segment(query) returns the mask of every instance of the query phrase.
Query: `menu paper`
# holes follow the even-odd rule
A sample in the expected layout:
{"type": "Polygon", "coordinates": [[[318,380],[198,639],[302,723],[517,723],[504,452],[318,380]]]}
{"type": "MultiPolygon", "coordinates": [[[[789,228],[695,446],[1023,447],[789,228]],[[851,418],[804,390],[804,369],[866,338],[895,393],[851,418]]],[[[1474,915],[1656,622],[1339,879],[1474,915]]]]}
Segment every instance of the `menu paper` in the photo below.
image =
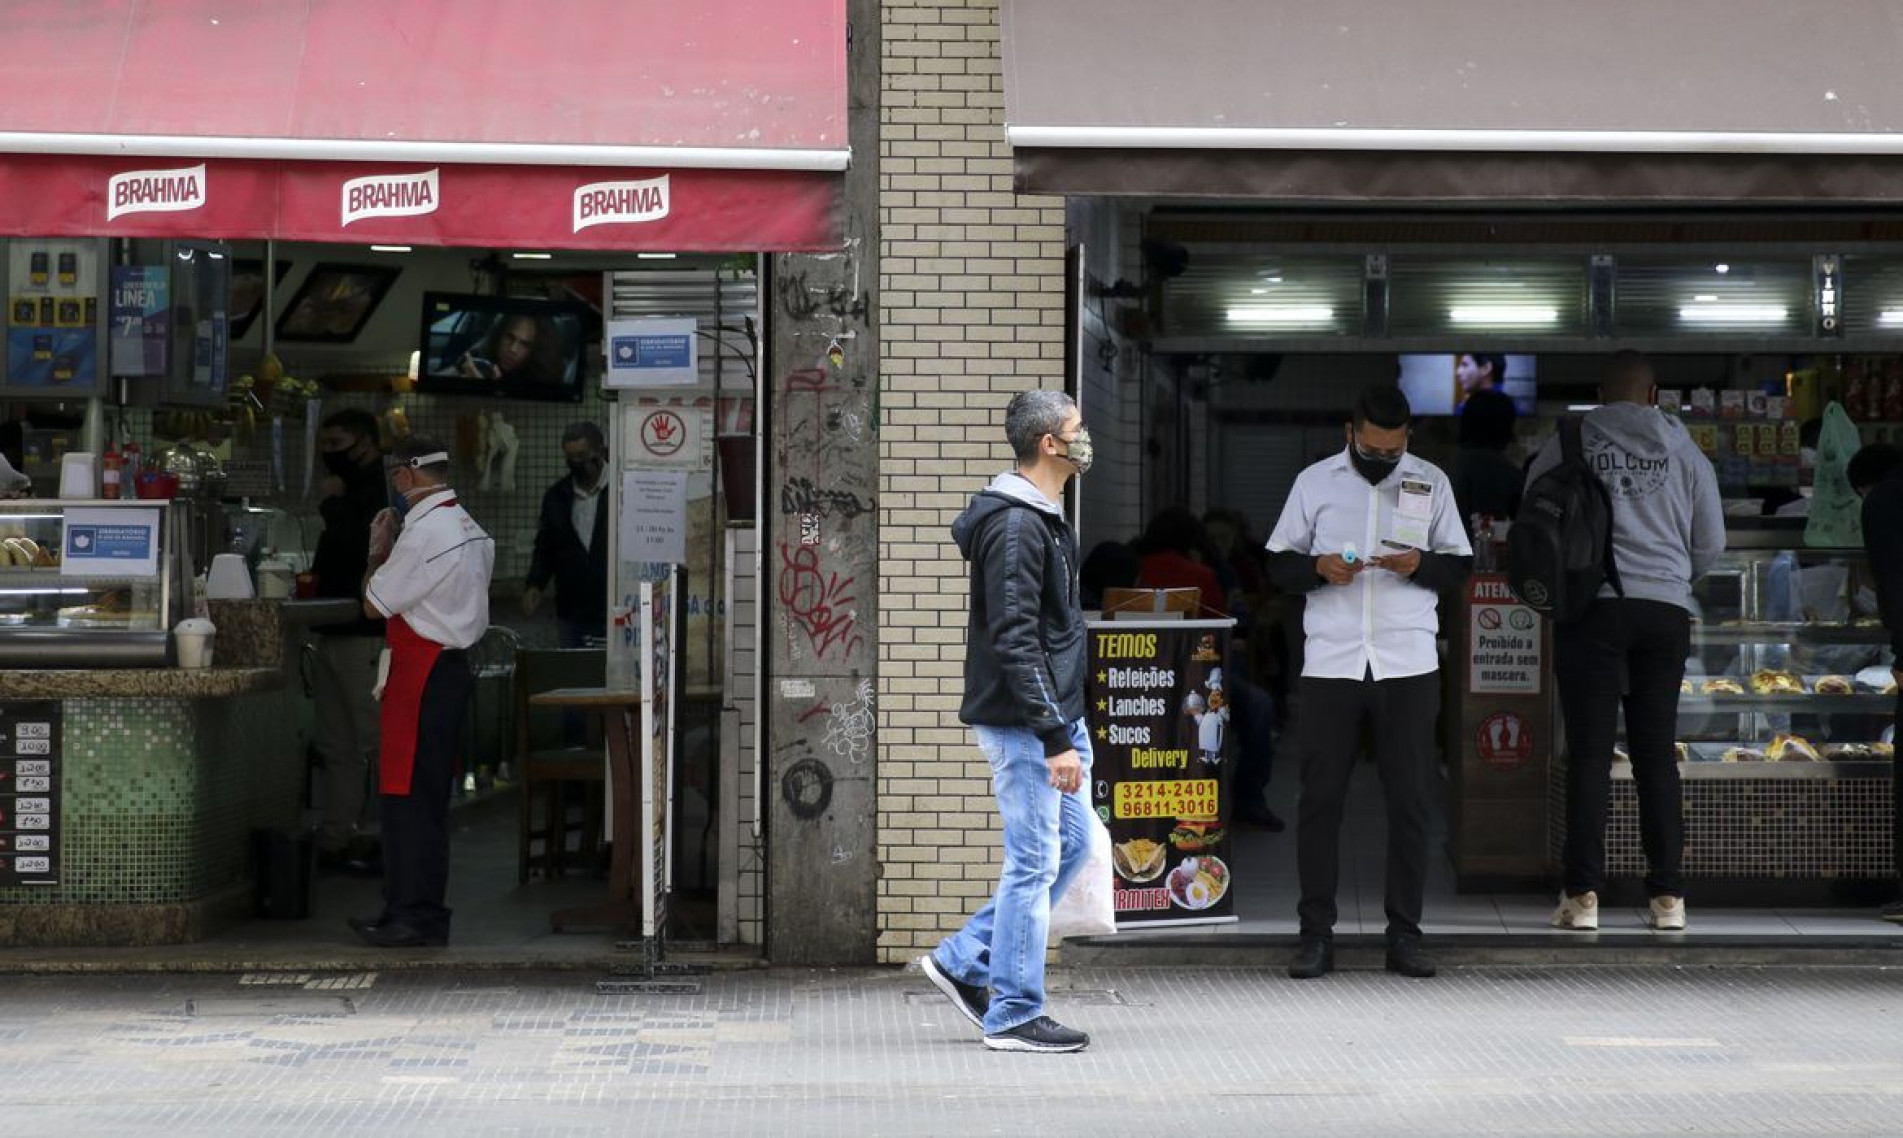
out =
{"type": "Polygon", "coordinates": [[[62,709],[58,700],[0,705],[0,887],[56,885],[59,881],[59,853],[61,781],[62,709]]]}
{"type": "Polygon", "coordinates": [[[1119,927],[1222,922],[1235,920],[1226,818],[1228,785],[1235,762],[1231,688],[1224,671],[1233,621],[1106,621],[1090,623],[1088,634],[1087,719],[1093,747],[1093,805],[1111,833],[1115,908],[1119,927]]]}

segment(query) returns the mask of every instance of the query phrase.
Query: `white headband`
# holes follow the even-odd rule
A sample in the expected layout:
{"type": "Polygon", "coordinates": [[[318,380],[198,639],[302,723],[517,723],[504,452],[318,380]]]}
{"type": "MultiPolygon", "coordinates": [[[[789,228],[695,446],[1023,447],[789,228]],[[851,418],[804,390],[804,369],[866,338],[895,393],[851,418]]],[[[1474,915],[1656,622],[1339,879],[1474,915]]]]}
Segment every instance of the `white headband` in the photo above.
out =
{"type": "Polygon", "coordinates": [[[442,464],[447,464],[450,460],[449,453],[440,451],[415,457],[404,461],[403,465],[413,469],[442,464]]]}

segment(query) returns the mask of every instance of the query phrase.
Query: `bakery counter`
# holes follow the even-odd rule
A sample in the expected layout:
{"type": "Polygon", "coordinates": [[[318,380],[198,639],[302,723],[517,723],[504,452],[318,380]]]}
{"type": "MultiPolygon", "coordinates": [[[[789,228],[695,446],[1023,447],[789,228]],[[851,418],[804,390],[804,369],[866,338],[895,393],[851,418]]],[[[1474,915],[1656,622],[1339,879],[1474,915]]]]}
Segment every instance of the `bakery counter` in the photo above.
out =
{"type": "Polygon", "coordinates": [[[262,831],[294,832],[301,828],[307,750],[313,711],[297,675],[306,629],[279,601],[211,602],[216,634],[213,668],[85,668],[0,671],[0,716],[35,733],[18,737],[41,748],[0,758],[0,771],[51,782],[52,791],[29,836],[23,819],[14,840],[31,837],[33,854],[16,857],[12,875],[0,864],[0,943],[40,947],[174,944],[202,940],[253,911],[253,834],[262,831]]]}
{"type": "Polygon", "coordinates": [[[194,669],[69,669],[0,671],[0,700],[85,699],[110,698],[191,699],[221,698],[275,690],[285,685],[283,668],[231,666],[194,669]]]}

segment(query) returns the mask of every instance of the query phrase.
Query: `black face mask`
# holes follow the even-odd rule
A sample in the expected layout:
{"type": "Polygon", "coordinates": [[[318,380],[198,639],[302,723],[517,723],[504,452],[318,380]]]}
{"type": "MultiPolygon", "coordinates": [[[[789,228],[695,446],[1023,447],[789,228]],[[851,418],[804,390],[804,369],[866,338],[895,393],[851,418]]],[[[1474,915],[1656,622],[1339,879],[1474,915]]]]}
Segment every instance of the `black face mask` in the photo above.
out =
{"type": "Polygon", "coordinates": [[[592,486],[599,477],[603,468],[603,461],[598,458],[591,458],[580,462],[568,461],[567,466],[577,483],[592,486]]]}
{"type": "Polygon", "coordinates": [[[1378,459],[1364,456],[1359,446],[1351,444],[1350,449],[1351,462],[1357,472],[1372,485],[1378,485],[1387,479],[1399,467],[1400,459],[1378,459]]]}
{"type": "Polygon", "coordinates": [[[320,456],[324,466],[329,473],[339,478],[346,478],[357,470],[359,464],[350,456],[350,449],[324,452],[320,456]]]}

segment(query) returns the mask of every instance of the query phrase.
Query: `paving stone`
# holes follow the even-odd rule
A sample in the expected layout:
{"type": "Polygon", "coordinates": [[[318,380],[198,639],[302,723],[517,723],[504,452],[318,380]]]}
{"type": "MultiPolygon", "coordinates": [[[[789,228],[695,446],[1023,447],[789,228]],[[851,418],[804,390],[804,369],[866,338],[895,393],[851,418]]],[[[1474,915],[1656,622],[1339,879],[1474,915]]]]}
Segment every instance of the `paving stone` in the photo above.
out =
{"type": "Polygon", "coordinates": [[[368,1129],[434,1134],[1116,1135],[1130,1133],[1396,1135],[1896,1134],[1903,1097],[1903,969],[1872,967],[1736,968],[1451,968],[1430,982],[1362,972],[1293,983],[1271,969],[1067,969],[1053,976],[1054,1014],[1093,1033],[1091,1050],[1072,1056],[997,1055],[919,976],[894,970],[756,972],[710,976],[697,996],[600,996],[586,974],[386,973],[341,995],[313,974],[294,992],[246,983],[243,976],[36,977],[10,980],[0,1007],[0,1096],[8,1134],[329,1134],[368,1129]]]}

